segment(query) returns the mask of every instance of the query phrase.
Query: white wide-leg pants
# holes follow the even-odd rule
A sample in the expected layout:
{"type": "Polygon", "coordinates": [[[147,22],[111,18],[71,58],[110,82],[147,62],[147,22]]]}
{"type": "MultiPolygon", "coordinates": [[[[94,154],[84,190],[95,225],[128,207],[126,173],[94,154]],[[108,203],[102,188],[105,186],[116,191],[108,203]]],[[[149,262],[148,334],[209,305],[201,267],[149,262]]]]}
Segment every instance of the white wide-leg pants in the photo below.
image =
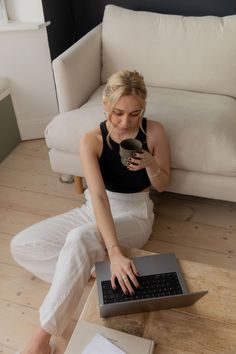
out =
{"type": "MultiPolygon", "coordinates": [[[[97,228],[89,192],[85,190],[85,204],[64,214],[52,217],[29,227],[15,236],[11,243],[11,252],[15,261],[41,279],[52,284],[39,310],[41,326],[49,333],[59,336],[63,333],[77,307],[84,288],[89,279],[91,270],[96,261],[104,260],[107,255],[102,238],[97,228]]],[[[107,191],[116,228],[119,244],[124,247],[131,248],[131,247],[140,248],[146,243],[151,233],[154,218],[153,205],[148,192],[134,193],[130,194],[116,193],[107,191]]]]}

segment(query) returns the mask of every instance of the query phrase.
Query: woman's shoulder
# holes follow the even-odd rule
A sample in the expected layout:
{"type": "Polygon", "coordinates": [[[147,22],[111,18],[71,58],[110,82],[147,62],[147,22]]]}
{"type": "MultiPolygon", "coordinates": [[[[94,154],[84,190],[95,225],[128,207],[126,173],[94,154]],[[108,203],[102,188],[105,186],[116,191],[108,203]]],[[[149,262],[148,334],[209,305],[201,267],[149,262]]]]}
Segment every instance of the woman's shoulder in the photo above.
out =
{"type": "Polygon", "coordinates": [[[80,141],[80,145],[88,146],[91,149],[95,148],[96,150],[99,149],[102,143],[102,138],[100,129],[97,127],[87,132],[81,137],[80,141]]]}
{"type": "Polygon", "coordinates": [[[164,126],[158,121],[148,120],[147,127],[147,140],[149,148],[149,151],[152,151],[156,148],[154,147],[159,148],[163,143],[163,141],[165,145],[168,140],[167,135],[164,126]]]}
{"type": "Polygon", "coordinates": [[[90,142],[94,140],[95,141],[97,141],[97,139],[101,139],[101,132],[99,128],[100,127],[97,127],[93,129],[89,131],[88,131],[82,135],[81,140],[88,141],[90,142]]]}
{"type": "Polygon", "coordinates": [[[152,119],[147,119],[147,134],[148,132],[161,133],[165,131],[163,130],[165,130],[163,125],[158,121],[150,120],[152,119]]]}

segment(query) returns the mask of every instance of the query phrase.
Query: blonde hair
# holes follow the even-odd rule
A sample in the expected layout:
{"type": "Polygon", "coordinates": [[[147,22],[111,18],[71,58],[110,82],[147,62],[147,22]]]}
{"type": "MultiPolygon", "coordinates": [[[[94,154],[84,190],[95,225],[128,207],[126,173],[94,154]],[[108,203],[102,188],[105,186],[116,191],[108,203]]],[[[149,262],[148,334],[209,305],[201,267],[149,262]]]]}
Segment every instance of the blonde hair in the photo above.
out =
{"type": "MultiPolygon", "coordinates": [[[[147,92],[146,87],[143,76],[138,72],[136,70],[132,71],[127,70],[123,70],[115,73],[110,76],[107,82],[103,91],[103,104],[110,102],[112,109],[114,106],[122,96],[130,95],[134,95],[140,103],[142,109],[141,114],[141,119],[145,111],[146,103],[147,92]]],[[[107,137],[107,141],[109,146],[110,146],[109,138],[110,132],[107,137]]],[[[140,128],[143,130],[141,123],[142,123],[142,118],[140,121],[140,128]]],[[[108,112],[108,119],[110,114],[112,112],[108,112]]]]}
{"type": "Polygon", "coordinates": [[[103,93],[103,102],[109,101],[114,106],[121,96],[128,95],[135,95],[139,101],[143,110],[145,109],[146,102],[147,92],[143,77],[141,74],[136,71],[122,70],[111,75],[106,84],[103,93]]]}

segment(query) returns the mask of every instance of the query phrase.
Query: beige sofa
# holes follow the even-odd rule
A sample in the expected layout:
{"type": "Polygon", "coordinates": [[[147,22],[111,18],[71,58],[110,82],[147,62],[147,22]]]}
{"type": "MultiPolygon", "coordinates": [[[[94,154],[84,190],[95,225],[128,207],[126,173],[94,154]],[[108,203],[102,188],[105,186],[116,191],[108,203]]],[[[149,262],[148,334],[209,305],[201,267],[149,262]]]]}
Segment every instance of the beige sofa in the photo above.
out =
{"type": "Polygon", "coordinates": [[[172,176],[168,191],[231,201],[236,201],[236,23],[236,16],[218,17],[209,16],[201,17],[186,17],[128,10],[109,4],[105,10],[103,22],[52,62],[53,66],[60,110],[60,114],[53,119],[46,129],[45,133],[52,169],[60,173],[83,176],[78,149],[80,136],[104,119],[101,101],[103,86],[109,76],[114,72],[121,69],[136,69],[144,75],[148,90],[146,117],[160,121],[165,127],[170,141],[172,176]]]}

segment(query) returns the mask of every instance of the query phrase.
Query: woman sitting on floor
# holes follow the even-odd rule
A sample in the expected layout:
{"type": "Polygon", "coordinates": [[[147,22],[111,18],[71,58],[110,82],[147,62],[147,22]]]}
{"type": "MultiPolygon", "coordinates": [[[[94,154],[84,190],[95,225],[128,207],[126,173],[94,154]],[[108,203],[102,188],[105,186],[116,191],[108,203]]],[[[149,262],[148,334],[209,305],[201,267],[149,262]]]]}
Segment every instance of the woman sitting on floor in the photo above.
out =
{"type": "Polygon", "coordinates": [[[133,262],[123,254],[122,247],[131,248],[142,248],[147,241],[151,234],[154,217],[153,210],[153,204],[149,196],[149,192],[151,185],[158,191],[164,191],[168,184],[170,174],[168,141],[163,127],[160,123],[144,118],[144,114],[147,94],[143,78],[137,71],[120,71],[110,77],[104,89],[103,102],[106,120],[83,136],[80,142],[80,155],[88,188],[85,192],[85,203],[79,208],[74,209],[64,214],[52,217],[28,228],[15,236],[11,244],[12,255],[18,263],[44,281],[51,283],[50,289],[40,308],[40,326],[22,353],[27,354],[50,354],[50,339],[52,335],[61,336],[68,324],[77,307],[84,288],[90,277],[90,272],[96,261],[104,260],[108,256],[110,261],[111,275],[111,281],[114,289],[116,278],[125,293],[132,294],[139,285],[137,277],[138,273],[133,262]],[[143,150],[129,159],[127,167],[122,164],[119,154],[119,145],[121,141],[128,138],[136,138],[142,142],[143,150]]]}

